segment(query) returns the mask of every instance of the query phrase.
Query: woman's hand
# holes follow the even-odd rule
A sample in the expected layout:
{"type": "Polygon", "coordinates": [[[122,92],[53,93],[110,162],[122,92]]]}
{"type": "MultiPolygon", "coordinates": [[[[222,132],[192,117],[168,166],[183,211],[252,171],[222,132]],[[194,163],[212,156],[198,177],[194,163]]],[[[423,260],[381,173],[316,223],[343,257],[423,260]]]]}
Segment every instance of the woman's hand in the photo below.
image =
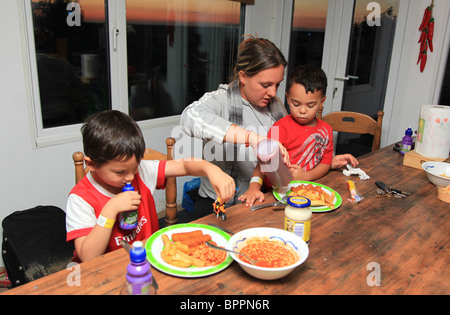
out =
{"type": "MultiPolygon", "coordinates": [[[[256,153],[256,151],[257,145],[262,141],[268,139],[268,138],[258,135],[254,133],[251,133],[249,139],[256,139],[251,141],[250,140],[250,144],[253,148],[256,153]],[[252,134],[256,135],[253,138],[252,134]]],[[[284,163],[289,167],[290,167],[290,159],[288,151],[281,142],[277,141],[280,149],[281,155],[282,153],[284,163]]],[[[272,140],[276,141],[277,140],[271,139],[272,140]]]]}

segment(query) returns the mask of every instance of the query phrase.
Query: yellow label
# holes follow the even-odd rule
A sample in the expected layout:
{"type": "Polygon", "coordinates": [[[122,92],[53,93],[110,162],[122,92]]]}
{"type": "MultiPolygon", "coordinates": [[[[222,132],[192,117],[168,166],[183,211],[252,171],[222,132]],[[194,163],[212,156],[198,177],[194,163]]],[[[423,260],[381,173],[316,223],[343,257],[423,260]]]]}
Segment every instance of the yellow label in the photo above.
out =
{"type": "Polygon", "coordinates": [[[310,241],[311,225],[311,220],[301,221],[297,221],[290,219],[289,218],[285,216],[284,227],[285,230],[293,233],[300,237],[301,237],[308,245],[310,241]]]}

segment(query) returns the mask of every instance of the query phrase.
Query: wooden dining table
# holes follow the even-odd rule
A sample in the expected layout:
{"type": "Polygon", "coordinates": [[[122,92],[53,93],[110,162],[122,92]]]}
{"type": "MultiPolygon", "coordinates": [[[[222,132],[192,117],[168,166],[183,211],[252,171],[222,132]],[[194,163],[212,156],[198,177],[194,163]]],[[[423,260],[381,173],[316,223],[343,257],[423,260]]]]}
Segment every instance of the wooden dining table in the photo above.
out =
{"type": "MultiPolygon", "coordinates": [[[[169,275],[151,268],[158,285],[157,295],[308,295],[312,294],[329,295],[401,295],[450,294],[448,281],[450,268],[449,239],[450,205],[438,199],[436,186],[429,182],[424,171],[403,165],[403,157],[393,150],[392,145],[358,158],[359,167],[371,177],[367,180],[362,180],[357,176],[346,177],[341,170],[329,172],[326,176],[316,181],[333,189],[340,194],[343,200],[342,205],[333,211],[313,214],[311,226],[311,241],[309,245],[309,255],[305,262],[284,278],[276,280],[260,280],[248,275],[236,261],[220,272],[209,276],[194,278],[185,278],[169,275]],[[377,193],[376,181],[380,181],[412,194],[404,198],[382,196],[377,193]],[[358,204],[349,202],[348,179],[352,179],[363,198],[358,204]]],[[[130,256],[123,250],[117,250],[91,260],[12,289],[2,294],[42,294],[46,295],[93,294],[119,294],[125,283],[125,275],[130,256]]],[[[212,214],[193,222],[203,224],[213,223],[233,231],[256,227],[270,227],[283,229],[284,211],[274,211],[273,207],[252,211],[241,203],[227,209],[227,218],[223,221],[212,214]]],[[[264,203],[270,203],[276,199],[268,192],[264,203]]]]}

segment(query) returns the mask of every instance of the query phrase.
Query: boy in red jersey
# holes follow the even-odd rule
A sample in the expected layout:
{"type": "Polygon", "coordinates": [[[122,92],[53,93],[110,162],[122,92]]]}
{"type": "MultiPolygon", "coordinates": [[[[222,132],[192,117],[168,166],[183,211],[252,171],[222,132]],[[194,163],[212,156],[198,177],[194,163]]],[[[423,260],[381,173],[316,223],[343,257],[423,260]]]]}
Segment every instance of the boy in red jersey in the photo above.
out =
{"type": "MultiPolygon", "coordinates": [[[[293,180],[313,181],[322,177],[327,174],[333,163],[337,168],[350,162],[353,166],[358,164],[357,160],[349,154],[337,156],[333,159],[333,133],[330,125],[316,118],[317,113],[326,100],[327,78],[323,70],[315,66],[297,66],[288,77],[286,97],[291,113],[274,123],[268,133],[268,137],[278,141],[287,149],[290,160],[290,171],[293,176],[293,180]]],[[[255,200],[264,201],[264,195],[261,191],[264,176],[257,164],[248,191],[239,199],[246,202],[250,207],[255,200]]],[[[270,187],[270,183],[266,180],[266,185],[270,187]]]]}
{"type": "Polygon", "coordinates": [[[123,238],[130,243],[138,240],[143,241],[152,235],[159,227],[153,196],[155,189],[165,189],[166,177],[191,175],[196,176],[207,176],[213,185],[217,194],[225,203],[234,195],[235,187],[234,180],[214,165],[203,160],[186,160],[154,161],[141,160],[145,151],[145,143],[140,128],[132,118],[118,111],[111,110],[101,112],[90,117],[82,127],[83,143],[85,158],[85,162],[90,172],[71,190],[68,198],[66,216],[67,241],[74,241],[75,247],[75,261],[86,261],[110,251],[120,248],[120,242],[123,238]],[[119,228],[117,217],[120,213],[128,210],[138,210],[138,226],[132,230],[123,230],[119,228]],[[135,191],[122,192],[123,187],[131,181],[135,191]]]}

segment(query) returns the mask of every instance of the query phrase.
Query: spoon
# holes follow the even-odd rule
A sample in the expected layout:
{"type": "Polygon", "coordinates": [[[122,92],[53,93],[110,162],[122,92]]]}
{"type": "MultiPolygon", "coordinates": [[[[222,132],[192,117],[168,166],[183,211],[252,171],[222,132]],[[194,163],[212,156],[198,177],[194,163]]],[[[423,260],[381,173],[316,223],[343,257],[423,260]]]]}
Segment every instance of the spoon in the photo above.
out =
{"type": "Polygon", "coordinates": [[[262,209],[268,207],[278,207],[283,206],[286,204],[288,197],[289,196],[284,196],[281,200],[273,203],[265,204],[251,207],[250,210],[253,211],[262,209]]]}
{"type": "Polygon", "coordinates": [[[243,256],[249,260],[252,265],[255,265],[258,261],[259,260],[254,260],[249,258],[247,255],[234,251],[230,250],[217,246],[214,245],[208,242],[205,242],[206,245],[212,248],[219,250],[235,253],[235,254],[243,256]]]}

